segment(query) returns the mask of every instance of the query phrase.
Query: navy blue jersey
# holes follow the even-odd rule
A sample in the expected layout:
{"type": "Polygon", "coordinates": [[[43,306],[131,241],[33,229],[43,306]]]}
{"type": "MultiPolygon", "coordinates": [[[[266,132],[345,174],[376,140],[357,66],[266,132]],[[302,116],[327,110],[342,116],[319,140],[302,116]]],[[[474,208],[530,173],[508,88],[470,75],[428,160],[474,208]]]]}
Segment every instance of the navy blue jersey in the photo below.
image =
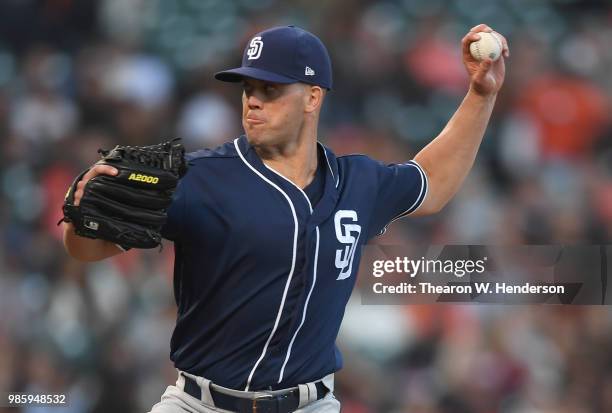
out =
{"type": "Polygon", "coordinates": [[[362,247],[370,238],[381,233],[390,222],[415,210],[424,201],[427,190],[427,179],[422,169],[414,162],[398,165],[385,165],[361,154],[338,157],[319,143],[322,192],[314,207],[303,190],[263,163],[243,136],[214,150],[202,150],[188,155],[190,169],[177,188],[163,235],[175,243],[174,293],[178,306],[178,318],[171,342],[171,358],[178,369],[207,378],[222,386],[243,390],[277,389],[290,387],[318,379],[341,368],[342,359],[335,343],[346,305],[354,285],[362,247]]]}

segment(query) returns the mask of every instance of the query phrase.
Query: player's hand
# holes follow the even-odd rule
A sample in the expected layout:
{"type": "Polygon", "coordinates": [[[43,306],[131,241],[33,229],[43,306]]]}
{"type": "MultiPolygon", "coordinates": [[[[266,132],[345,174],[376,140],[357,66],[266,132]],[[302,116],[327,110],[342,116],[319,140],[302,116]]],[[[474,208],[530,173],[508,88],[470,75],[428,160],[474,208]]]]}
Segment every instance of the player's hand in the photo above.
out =
{"type": "Polygon", "coordinates": [[[507,41],[504,36],[494,31],[485,24],[479,24],[471,29],[462,40],[462,54],[463,62],[470,78],[470,89],[476,93],[483,96],[489,96],[494,95],[501,89],[505,76],[505,58],[509,58],[510,54],[507,41]],[[470,43],[480,39],[479,32],[493,32],[502,40],[502,53],[498,60],[494,62],[488,58],[482,61],[477,60],[470,54],[470,43]]]}
{"type": "Polygon", "coordinates": [[[74,205],[78,206],[82,197],[84,192],[84,188],[88,181],[96,176],[103,174],[110,175],[112,176],[117,175],[118,171],[117,169],[108,165],[94,164],[90,169],[77,184],[77,189],[74,194],[74,205]]]}

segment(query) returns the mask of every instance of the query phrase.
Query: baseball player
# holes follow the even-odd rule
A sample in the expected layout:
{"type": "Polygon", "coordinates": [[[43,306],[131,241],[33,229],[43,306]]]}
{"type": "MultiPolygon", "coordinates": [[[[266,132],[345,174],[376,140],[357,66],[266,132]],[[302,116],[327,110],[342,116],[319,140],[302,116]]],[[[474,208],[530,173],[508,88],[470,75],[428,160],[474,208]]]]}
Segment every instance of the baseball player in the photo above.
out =
{"type": "MultiPolygon", "coordinates": [[[[362,247],[370,238],[382,234],[389,223],[408,215],[428,215],[439,211],[457,191],[472,166],[505,74],[504,61],[510,54],[503,36],[503,58],[478,62],[470,55],[469,44],[479,39],[479,32],[492,32],[484,23],[473,28],[462,40],[463,60],[470,78],[469,92],[443,131],[412,160],[402,164],[385,165],[364,155],[338,156],[316,139],[319,117],[326,94],[333,88],[331,62],[324,44],[314,35],[295,26],[275,27],[252,36],[244,51],[241,67],[216,73],[217,80],[242,83],[242,122],[245,134],[215,149],[205,149],[187,155],[190,168],[177,187],[162,233],[175,244],[174,292],[178,307],[177,323],[171,341],[171,358],[179,373],[176,386],[169,386],[151,413],[198,412],[340,412],[340,402],[333,397],[334,373],[342,367],[342,356],[335,343],[347,302],[354,285],[362,247]]],[[[67,250],[74,258],[87,261],[101,260],[123,251],[108,241],[78,237],[67,222],[64,239],[67,250]]],[[[77,186],[76,203],[87,181],[98,174],[114,175],[117,170],[107,165],[94,165],[77,186]]]]}

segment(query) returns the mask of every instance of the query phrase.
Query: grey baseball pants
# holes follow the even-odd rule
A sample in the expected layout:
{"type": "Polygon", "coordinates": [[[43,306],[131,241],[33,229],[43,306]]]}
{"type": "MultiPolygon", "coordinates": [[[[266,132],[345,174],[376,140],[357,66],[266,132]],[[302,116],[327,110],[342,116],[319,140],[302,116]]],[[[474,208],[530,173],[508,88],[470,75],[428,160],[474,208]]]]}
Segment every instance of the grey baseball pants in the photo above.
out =
{"type": "MultiPolygon", "coordinates": [[[[223,410],[214,406],[214,402],[209,390],[210,381],[200,377],[189,375],[188,373],[180,372],[179,377],[175,386],[168,386],[159,403],[155,404],[149,413],[232,413],[226,410],[223,410]],[[182,374],[187,375],[196,381],[200,386],[202,390],[202,400],[197,399],[183,391],[185,381],[182,374]]],[[[296,413],[340,413],[340,402],[333,396],[333,375],[330,375],[323,379],[323,383],[330,391],[323,399],[311,401],[307,399],[307,395],[313,393],[308,391],[308,385],[300,385],[300,396],[305,395],[296,413]]]]}

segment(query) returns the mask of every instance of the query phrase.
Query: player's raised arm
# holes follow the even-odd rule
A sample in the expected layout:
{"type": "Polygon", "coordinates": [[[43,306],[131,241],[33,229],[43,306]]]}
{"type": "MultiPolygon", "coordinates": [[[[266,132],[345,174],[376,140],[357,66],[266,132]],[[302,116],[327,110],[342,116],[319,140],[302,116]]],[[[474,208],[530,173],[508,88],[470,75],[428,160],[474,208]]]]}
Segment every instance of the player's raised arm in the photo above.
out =
{"type": "Polygon", "coordinates": [[[469,91],[457,110],[441,133],[415,156],[415,161],[419,163],[428,175],[429,189],[427,197],[421,206],[413,215],[427,215],[440,211],[456,193],[472,167],[495,103],[497,94],[502,86],[505,75],[505,59],[510,55],[506,39],[486,25],[481,24],[471,29],[462,40],[462,58],[470,79],[469,91]],[[470,51],[470,44],[479,40],[483,32],[492,33],[499,42],[502,50],[501,55],[494,61],[488,57],[479,61],[470,51]]]}

